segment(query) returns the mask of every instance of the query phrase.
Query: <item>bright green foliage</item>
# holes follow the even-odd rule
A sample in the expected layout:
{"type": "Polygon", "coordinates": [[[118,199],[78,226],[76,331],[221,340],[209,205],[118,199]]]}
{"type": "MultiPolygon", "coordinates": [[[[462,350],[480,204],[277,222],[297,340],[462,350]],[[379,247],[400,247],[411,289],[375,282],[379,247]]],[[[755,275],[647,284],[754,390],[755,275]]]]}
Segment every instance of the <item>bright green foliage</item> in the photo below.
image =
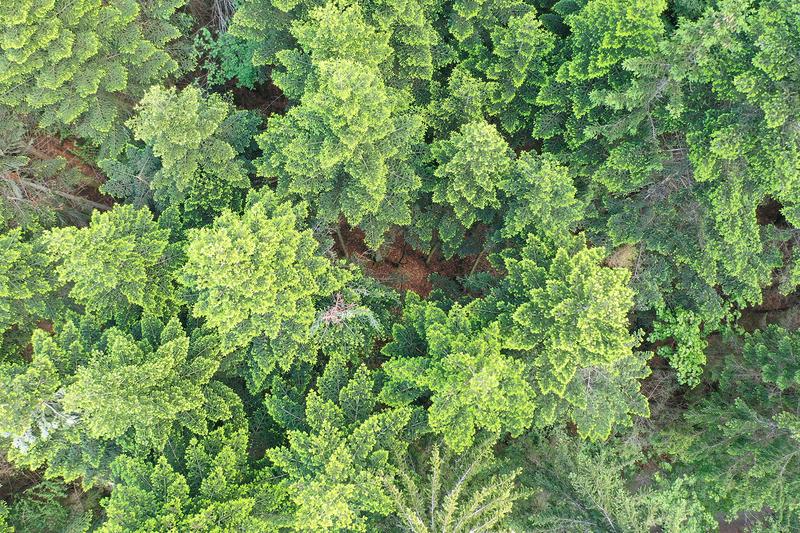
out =
{"type": "Polygon", "coordinates": [[[249,144],[257,124],[247,112],[234,110],[233,106],[214,94],[206,97],[193,85],[178,92],[174,89],[151,88],[137,106],[138,115],[128,122],[136,138],[146,143],[161,162],[161,170],[155,173],[150,185],[157,201],[167,203],[188,201],[214,203],[205,198],[209,189],[220,188],[230,196],[233,189],[249,187],[246,162],[239,156],[249,144]]]}
{"type": "Polygon", "coordinates": [[[586,249],[577,237],[572,248],[560,248],[553,254],[531,239],[519,258],[505,257],[505,267],[508,273],[505,289],[513,299],[498,302],[506,347],[531,353],[541,424],[550,424],[564,411],[576,422],[580,436],[594,440],[605,440],[615,427],[631,425],[631,415],[648,416],[648,402],[639,392],[639,380],[647,376],[646,353],[634,353],[637,338],[629,333],[628,315],[633,305],[633,291],[627,286],[628,270],[608,268],[599,265],[605,254],[602,248],[586,249]]]}
{"type": "MultiPolygon", "coordinates": [[[[91,437],[113,440],[131,430],[138,440],[155,448],[162,448],[171,426],[176,420],[202,431],[198,426],[206,399],[204,390],[217,368],[219,361],[213,352],[201,355],[190,349],[190,341],[176,318],[171,318],[155,338],[137,341],[129,335],[112,328],[104,332],[101,344],[104,348],[83,366],[78,367],[64,393],[61,403],[66,411],[80,414],[81,420],[91,437]]],[[[142,328],[158,329],[158,322],[142,321],[142,328]]]]}
{"type": "Polygon", "coordinates": [[[658,40],[664,32],[664,26],[660,16],[666,8],[666,0],[636,0],[632,1],[610,0],[589,0],[581,10],[566,19],[572,33],[571,45],[573,52],[572,59],[562,67],[558,77],[562,80],[588,80],[606,76],[626,58],[643,56],[655,49],[658,40]]]}
{"type": "Polygon", "coordinates": [[[681,309],[674,314],[666,313],[661,315],[661,320],[654,323],[650,340],[654,341],[672,338],[676,345],[674,349],[670,346],[661,346],[658,350],[659,354],[668,358],[672,367],[677,371],[677,378],[680,383],[693,387],[700,383],[700,379],[706,360],[705,350],[708,344],[703,337],[700,320],[692,312],[681,309]]]}
{"type": "Polygon", "coordinates": [[[318,382],[317,389],[307,395],[305,418],[309,431],[292,430],[287,433],[288,446],[268,450],[267,454],[271,461],[287,475],[285,483],[297,508],[293,525],[295,529],[307,531],[373,530],[368,527],[370,516],[385,516],[394,510],[392,500],[384,488],[383,480],[393,472],[390,462],[390,454],[403,453],[405,448],[402,438],[411,413],[407,408],[392,409],[375,412],[376,402],[374,376],[363,365],[347,380],[348,374],[341,362],[332,361],[318,382]]]}
{"type": "Polygon", "coordinates": [[[247,426],[234,431],[224,425],[201,439],[192,438],[184,450],[180,469],[161,456],[154,464],[128,456],[120,456],[113,465],[115,488],[110,498],[104,504],[108,518],[99,530],[105,533],[164,531],[277,531],[277,524],[272,515],[284,511],[284,495],[269,482],[265,475],[249,467],[247,463],[247,426]]]}
{"type": "Polygon", "coordinates": [[[74,227],[53,230],[45,237],[56,262],[56,272],[61,283],[70,284],[69,296],[89,312],[99,317],[121,316],[140,308],[160,314],[174,297],[171,279],[175,253],[169,242],[170,231],[161,227],[154,221],[151,213],[145,208],[137,209],[131,206],[117,206],[109,212],[94,212],[89,227],[81,229],[74,227]]]}
{"type": "Polygon", "coordinates": [[[395,340],[384,348],[384,354],[396,356],[382,366],[389,380],[381,396],[388,404],[403,404],[430,393],[431,405],[428,410],[429,424],[432,430],[442,435],[448,446],[458,452],[462,452],[472,444],[476,431],[481,430],[518,436],[532,423],[535,405],[533,400],[534,392],[526,380],[526,364],[502,353],[503,344],[497,323],[482,329],[470,312],[455,305],[448,313],[409,294],[406,303],[407,325],[395,328],[395,340]],[[417,337],[422,344],[423,357],[412,357],[414,345],[408,337],[417,337]]]}
{"type": "Polygon", "coordinates": [[[0,533],[14,533],[14,528],[8,523],[8,519],[9,511],[6,502],[0,500],[0,533]]]}
{"type": "Polygon", "coordinates": [[[267,131],[256,139],[265,154],[256,163],[260,176],[277,177],[278,194],[305,199],[321,220],[337,224],[341,215],[352,225],[361,227],[366,232],[368,244],[375,249],[381,244],[385,233],[393,224],[407,224],[411,222],[409,203],[421,183],[415,168],[415,149],[422,142],[423,121],[410,107],[410,93],[388,86],[378,65],[389,59],[388,35],[375,30],[363,21],[361,10],[355,6],[343,9],[331,4],[313,11],[309,24],[297,24],[292,28],[303,51],[286,51],[279,56],[287,70],[275,80],[291,96],[300,101],[284,115],[270,118],[267,131]]]}
{"type": "Polygon", "coordinates": [[[165,48],[181,34],[174,21],[176,10],[183,6],[184,0],[156,0],[143,6],[135,0],[118,0],[112,3],[105,3],[98,0],[78,0],[64,4],[51,1],[27,0],[21,3],[4,4],[0,11],[0,103],[18,112],[32,113],[44,128],[66,128],[80,137],[87,138],[113,154],[122,150],[128,135],[121,121],[128,109],[124,96],[139,98],[146,88],[176,71],[179,66],[165,48]]]}
{"type": "Polygon", "coordinates": [[[583,205],[576,198],[576,190],[567,168],[549,156],[537,157],[529,152],[525,152],[517,159],[512,178],[507,181],[504,188],[507,198],[504,207],[504,225],[501,232],[503,236],[508,238],[516,236],[525,238],[529,232],[542,236],[550,241],[558,243],[567,240],[570,231],[574,229],[583,218],[583,205]]]}
{"type": "Polygon", "coordinates": [[[16,325],[28,326],[38,318],[43,318],[45,314],[45,296],[50,290],[50,283],[48,279],[47,259],[40,242],[26,242],[22,240],[22,232],[18,229],[13,229],[0,235],[0,336],[10,327],[16,325]]]}
{"type": "Polygon", "coordinates": [[[443,243],[443,251],[447,257],[454,254],[463,241],[464,233],[478,221],[489,222],[493,214],[500,206],[499,194],[510,174],[513,162],[513,153],[495,127],[482,121],[465,124],[458,132],[454,132],[448,140],[437,141],[430,149],[438,165],[434,172],[435,180],[431,187],[433,202],[447,208],[439,229],[439,236],[443,243]]]}
{"type": "Polygon", "coordinates": [[[439,531],[491,531],[498,530],[512,510],[514,503],[526,494],[517,488],[516,481],[519,471],[500,473],[492,449],[493,440],[486,440],[477,444],[460,456],[452,454],[448,449],[442,457],[438,446],[434,445],[430,453],[424,488],[421,487],[416,475],[401,469],[398,473],[398,481],[387,480],[387,487],[394,500],[397,514],[402,522],[403,529],[417,533],[433,533],[439,531]]]}
{"type": "MultiPolygon", "coordinates": [[[[353,24],[360,25],[353,19],[361,17],[362,7],[367,23],[384,33],[395,52],[391,62],[385,65],[394,71],[394,81],[404,84],[409,80],[426,80],[431,78],[435,61],[434,48],[439,39],[429,15],[436,8],[431,2],[414,0],[392,0],[344,5],[340,7],[330,2],[321,12],[318,7],[325,2],[292,0],[240,0],[240,6],[233,18],[229,33],[248,43],[253,49],[252,61],[255,66],[274,65],[285,61],[287,54],[303,38],[296,33],[295,22],[321,16],[328,9],[338,10],[351,15],[345,25],[336,28],[338,34],[347,36],[353,24]]],[[[351,36],[349,46],[361,47],[364,43],[351,36]]],[[[333,37],[341,42],[346,42],[339,37],[333,37]]]]}
{"type": "Polygon", "coordinates": [[[164,323],[146,316],[137,326],[138,335],[134,336],[116,327],[101,332],[91,321],[67,322],[60,326],[55,337],[37,329],[32,337],[33,355],[30,365],[8,365],[2,372],[3,402],[0,406],[3,422],[2,430],[12,441],[9,459],[36,468],[46,464],[50,476],[62,475],[68,481],[82,476],[84,484],[91,485],[97,476],[106,480],[108,463],[115,448],[114,442],[138,449],[163,449],[174,427],[184,427],[196,433],[206,433],[208,422],[229,416],[227,409],[215,404],[225,397],[225,387],[210,381],[221,360],[214,338],[197,334],[190,340],[176,318],[164,323]]]}
{"type": "Polygon", "coordinates": [[[248,379],[258,389],[277,363],[285,371],[297,360],[315,362],[316,351],[309,348],[312,327],[317,316],[317,301],[338,291],[350,277],[348,271],[337,268],[326,258],[320,255],[311,230],[303,230],[301,225],[305,215],[305,206],[280,201],[268,190],[250,197],[248,206],[242,215],[227,211],[218,217],[211,226],[190,231],[186,262],[180,279],[193,295],[192,315],[204,318],[207,324],[218,332],[224,351],[248,346],[254,340],[259,341],[249,359],[248,379]]]}

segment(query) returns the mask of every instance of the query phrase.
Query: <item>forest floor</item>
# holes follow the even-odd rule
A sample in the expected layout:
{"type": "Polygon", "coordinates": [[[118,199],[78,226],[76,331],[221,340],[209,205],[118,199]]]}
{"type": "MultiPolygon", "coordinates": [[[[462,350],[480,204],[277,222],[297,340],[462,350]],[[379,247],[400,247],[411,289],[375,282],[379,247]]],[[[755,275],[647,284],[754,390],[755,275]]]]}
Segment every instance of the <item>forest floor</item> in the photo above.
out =
{"type": "Polygon", "coordinates": [[[342,224],[340,228],[347,249],[344,254],[340,242],[336,243],[337,252],[363,267],[366,274],[379,281],[400,291],[412,291],[424,298],[429,295],[434,286],[430,278],[431,274],[437,274],[445,278],[453,280],[465,277],[472,272],[491,270],[491,266],[485,256],[469,256],[462,258],[443,259],[439,251],[435,251],[429,258],[426,254],[411,247],[399,233],[395,232],[381,261],[376,261],[374,253],[370,251],[364,242],[364,235],[361,230],[342,224]]]}
{"type": "Polygon", "coordinates": [[[44,135],[34,138],[30,150],[31,154],[41,160],[64,158],[68,167],[77,170],[86,177],[86,181],[72,191],[65,191],[100,205],[111,207],[114,202],[113,198],[100,192],[99,187],[105,182],[106,178],[102,171],[82,158],[80,154],[81,150],[72,140],[60,140],[54,136],[44,135]]]}

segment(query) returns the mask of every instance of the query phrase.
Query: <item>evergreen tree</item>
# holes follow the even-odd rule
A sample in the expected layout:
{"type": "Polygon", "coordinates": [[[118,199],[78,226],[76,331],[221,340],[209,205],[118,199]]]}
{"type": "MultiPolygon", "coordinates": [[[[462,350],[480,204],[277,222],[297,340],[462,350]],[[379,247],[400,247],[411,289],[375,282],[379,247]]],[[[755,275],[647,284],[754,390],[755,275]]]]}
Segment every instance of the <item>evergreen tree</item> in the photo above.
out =
{"type": "Polygon", "coordinates": [[[117,206],[107,213],[95,212],[88,228],[71,227],[52,230],[45,237],[55,261],[55,269],[61,283],[69,285],[69,295],[73,300],[98,317],[123,317],[135,311],[144,309],[157,314],[163,313],[175,297],[172,280],[177,252],[169,241],[170,231],[154,221],[151,213],[145,208],[137,209],[131,206],[117,206]]]}
{"type": "Polygon", "coordinates": [[[639,341],[629,331],[628,314],[633,306],[633,291],[627,286],[628,270],[608,268],[600,265],[605,254],[601,248],[586,249],[580,237],[575,237],[570,247],[553,250],[532,237],[517,258],[511,253],[506,254],[504,265],[508,273],[503,285],[487,303],[495,307],[506,348],[525,352],[531,359],[537,395],[539,423],[548,426],[564,413],[574,421],[581,436],[593,440],[604,440],[618,427],[631,425],[631,416],[647,416],[649,412],[647,399],[639,393],[639,380],[651,373],[646,365],[648,353],[632,351],[639,341]]]}
{"type": "Polygon", "coordinates": [[[115,327],[101,330],[94,320],[67,321],[59,325],[54,338],[42,330],[35,330],[32,339],[33,355],[30,364],[7,364],[2,369],[0,384],[4,391],[0,411],[3,415],[2,434],[10,440],[9,458],[19,464],[33,468],[46,466],[49,477],[61,476],[68,481],[81,477],[85,486],[109,479],[109,464],[122,448],[136,453],[163,449],[171,435],[181,427],[200,434],[207,433],[207,423],[230,417],[230,410],[224,405],[231,398],[225,385],[210,382],[220,362],[215,338],[196,333],[190,340],[176,318],[164,323],[146,316],[135,328],[137,336],[115,327]]]}
{"type": "Polygon", "coordinates": [[[142,5],[137,0],[118,0],[112,3],[104,3],[99,0],[78,0],[64,5],[40,0],[32,0],[16,5],[4,5],[0,12],[0,104],[20,113],[33,113],[41,127],[64,129],[103,146],[104,151],[114,154],[122,150],[128,137],[123,121],[129,109],[127,98],[139,98],[148,87],[177,71],[178,64],[168,51],[168,46],[180,36],[176,12],[185,3],[181,0],[158,0],[142,5]]]}
{"type": "MultiPolygon", "coordinates": [[[[217,211],[229,206],[230,198],[235,196],[237,190],[246,190],[250,184],[247,173],[249,165],[242,155],[249,145],[258,123],[258,117],[245,111],[236,111],[231,104],[214,94],[204,97],[196,87],[190,86],[177,93],[176,89],[151,88],[137,106],[138,114],[128,122],[136,138],[146,143],[161,163],[161,169],[153,173],[150,184],[155,200],[162,204],[185,203],[187,210],[217,211]]],[[[114,168],[113,163],[105,162],[107,166],[114,168]]]]}
{"type": "Polygon", "coordinates": [[[425,533],[457,531],[491,531],[501,527],[512,510],[514,503],[526,494],[516,486],[517,471],[508,473],[500,472],[492,450],[493,440],[486,440],[477,444],[460,456],[446,451],[443,456],[437,444],[432,447],[429,457],[429,472],[426,477],[424,486],[420,486],[415,472],[407,472],[402,468],[398,473],[398,481],[387,480],[387,486],[394,500],[402,530],[417,533],[425,533]]]}
{"type": "Polygon", "coordinates": [[[454,132],[448,140],[437,141],[431,148],[431,154],[438,164],[434,172],[435,180],[432,186],[432,201],[446,209],[439,226],[439,237],[442,241],[444,256],[452,256],[463,243],[465,233],[477,222],[491,222],[495,211],[500,207],[499,194],[510,176],[513,162],[513,154],[505,141],[493,126],[483,121],[466,124],[458,132],[454,132]]]}
{"type": "Polygon", "coordinates": [[[394,357],[382,366],[389,379],[380,398],[392,405],[403,404],[430,393],[431,404],[428,410],[428,422],[432,430],[442,435],[448,446],[457,452],[463,452],[472,444],[476,431],[481,430],[518,436],[532,423],[535,404],[533,398],[535,394],[526,379],[525,363],[501,353],[503,345],[497,323],[482,329],[477,320],[466,310],[456,306],[447,313],[431,304],[422,303],[412,294],[408,294],[405,312],[407,324],[395,327],[395,340],[384,348],[383,353],[394,357]],[[417,349],[422,351],[423,357],[410,357],[417,349]]]}
{"type": "Polygon", "coordinates": [[[798,334],[771,325],[767,329],[746,335],[740,346],[733,345],[733,353],[726,358],[719,380],[718,392],[713,392],[690,407],[686,414],[687,427],[683,427],[684,445],[679,447],[679,459],[699,478],[703,502],[714,512],[721,512],[731,520],[741,511],[768,509],[761,520],[777,531],[794,529],[800,525],[800,502],[797,497],[800,462],[797,451],[800,423],[796,414],[800,399],[798,394],[800,361],[797,356],[798,334]]]}
{"type": "Polygon", "coordinates": [[[98,530],[106,533],[129,531],[141,532],[163,530],[278,531],[282,522],[281,515],[288,511],[284,493],[270,482],[267,470],[259,471],[248,465],[247,450],[248,438],[247,425],[240,422],[232,422],[219,428],[202,438],[192,438],[185,447],[177,466],[162,455],[154,464],[132,456],[120,456],[112,465],[115,487],[109,499],[104,502],[107,519],[98,530]]]}
{"type": "Polygon", "coordinates": [[[317,382],[317,388],[306,397],[305,419],[308,429],[287,431],[288,446],[270,449],[267,454],[271,461],[287,475],[285,483],[297,508],[294,518],[293,528],[304,531],[335,530],[368,531],[371,518],[387,515],[393,511],[393,502],[383,485],[384,478],[393,474],[389,456],[405,451],[404,437],[411,413],[409,409],[403,408],[377,411],[374,375],[362,365],[351,377],[341,361],[332,360],[317,382]]]}
{"type": "Polygon", "coordinates": [[[304,205],[281,202],[270,190],[252,194],[242,216],[226,210],[208,227],[190,230],[186,261],[180,279],[192,294],[192,314],[204,318],[208,326],[217,330],[224,351],[247,347],[256,340],[249,355],[246,373],[251,386],[258,390],[277,364],[285,371],[297,360],[315,362],[316,352],[311,346],[311,329],[317,316],[317,301],[338,291],[350,277],[349,271],[335,267],[327,258],[318,254],[319,247],[310,230],[301,228],[306,215],[304,205]]]}
{"type": "Polygon", "coordinates": [[[322,221],[337,224],[341,215],[352,225],[364,228],[369,246],[377,249],[390,226],[411,223],[409,204],[421,183],[416,170],[416,150],[421,143],[424,130],[421,117],[414,113],[409,92],[388,86],[378,66],[390,60],[391,49],[387,44],[388,34],[378,31],[363,21],[362,11],[356,6],[343,9],[330,4],[311,12],[309,23],[297,23],[292,28],[303,51],[288,50],[279,55],[287,70],[276,78],[282,89],[300,102],[284,115],[271,117],[266,132],[256,138],[265,155],[255,163],[261,176],[277,177],[277,190],[282,196],[297,197],[307,201],[322,221]]]}

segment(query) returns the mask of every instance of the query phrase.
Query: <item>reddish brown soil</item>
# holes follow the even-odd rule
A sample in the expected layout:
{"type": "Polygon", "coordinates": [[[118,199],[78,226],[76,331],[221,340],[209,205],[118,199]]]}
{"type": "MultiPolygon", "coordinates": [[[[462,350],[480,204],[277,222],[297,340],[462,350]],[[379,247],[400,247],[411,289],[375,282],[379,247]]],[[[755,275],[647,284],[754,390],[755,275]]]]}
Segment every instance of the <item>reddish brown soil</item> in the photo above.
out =
{"type": "Polygon", "coordinates": [[[41,136],[34,139],[33,145],[29,152],[33,156],[43,160],[61,157],[66,160],[68,167],[76,169],[88,178],[86,182],[76,190],[69,192],[97,203],[111,206],[114,202],[113,198],[103,194],[99,191],[99,187],[106,179],[101,171],[88,163],[78,155],[80,150],[72,140],[62,140],[49,136],[41,136]]]}
{"type": "Polygon", "coordinates": [[[234,97],[234,101],[237,107],[241,109],[256,110],[267,116],[275,113],[282,114],[288,105],[288,101],[279,88],[270,83],[265,85],[256,87],[255,90],[239,87],[231,86],[230,89],[234,97]]]}
{"type": "MultiPolygon", "coordinates": [[[[352,261],[361,265],[369,276],[400,291],[412,291],[423,297],[427,297],[433,288],[428,277],[434,272],[451,279],[463,277],[469,274],[475,263],[475,257],[444,259],[436,251],[428,262],[427,255],[410,247],[400,234],[393,235],[393,240],[384,253],[381,261],[375,261],[375,254],[368,249],[364,242],[364,235],[361,230],[342,224],[340,229],[347,248],[347,254],[352,261]]],[[[489,265],[485,258],[481,256],[475,271],[489,270],[489,265]]],[[[341,243],[336,243],[337,252],[341,254],[341,243]]]]}

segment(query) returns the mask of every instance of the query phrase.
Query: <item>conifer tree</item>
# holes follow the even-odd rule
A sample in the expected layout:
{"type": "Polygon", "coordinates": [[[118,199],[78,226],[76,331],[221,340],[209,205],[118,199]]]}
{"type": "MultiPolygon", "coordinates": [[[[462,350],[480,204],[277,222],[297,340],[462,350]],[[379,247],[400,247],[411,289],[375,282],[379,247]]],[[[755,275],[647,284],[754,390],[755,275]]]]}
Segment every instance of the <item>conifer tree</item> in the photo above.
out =
{"type": "Polygon", "coordinates": [[[350,375],[341,361],[333,360],[328,364],[315,389],[306,397],[305,420],[308,430],[292,430],[287,433],[288,446],[270,449],[267,453],[272,462],[287,475],[285,483],[297,508],[292,527],[303,531],[328,530],[366,530],[372,516],[387,516],[393,509],[393,503],[383,484],[384,478],[393,474],[389,456],[406,451],[403,437],[411,415],[411,409],[402,408],[377,411],[374,375],[363,366],[350,375]]]}
{"type": "Polygon", "coordinates": [[[226,424],[201,438],[191,438],[185,447],[176,467],[164,454],[153,463],[131,456],[120,456],[112,465],[115,487],[109,499],[103,503],[108,517],[99,530],[105,533],[128,531],[141,532],[159,530],[205,530],[278,531],[285,519],[280,516],[288,510],[283,492],[274,486],[267,477],[268,471],[257,471],[249,466],[247,460],[248,431],[246,423],[240,421],[226,424]]]}
{"type": "Polygon", "coordinates": [[[495,212],[500,206],[500,192],[510,176],[513,162],[513,154],[505,141],[493,126],[483,121],[466,124],[446,140],[439,141],[431,146],[431,154],[438,164],[434,172],[435,180],[432,186],[432,202],[446,208],[439,226],[439,236],[442,242],[445,256],[452,256],[463,243],[465,233],[477,222],[491,222],[495,212]]]}
{"type": "Polygon", "coordinates": [[[48,261],[42,241],[24,242],[21,229],[13,229],[5,233],[0,233],[0,336],[12,326],[29,326],[38,318],[46,318],[48,294],[51,290],[51,280],[48,274],[48,261]]]}
{"type": "MultiPolygon", "coordinates": [[[[190,86],[180,91],[155,87],[147,92],[137,107],[138,114],[128,122],[136,138],[146,143],[161,163],[161,169],[153,173],[150,184],[155,200],[162,204],[183,203],[219,210],[226,205],[227,198],[234,196],[237,189],[247,189],[250,184],[247,174],[248,165],[242,154],[248,148],[258,122],[257,117],[245,111],[236,111],[231,104],[215,94],[204,97],[198,88],[190,86]]],[[[114,163],[104,162],[108,167],[114,163]]]]}
{"type": "Polygon", "coordinates": [[[411,93],[388,86],[379,66],[390,60],[391,49],[387,44],[389,35],[364,23],[362,11],[356,6],[343,9],[330,4],[311,12],[309,23],[298,23],[292,27],[302,51],[288,50],[279,55],[287,70],[276,78],[280,86],[300,102],[284,115],[271,117],[266,132],[256,138],[265,155],[255,163],[261,176],[277,178],[277,192],[283,196],[300,198],[308,202],[317,217],[326,222],[336,224],[342,215],[351,225],[363,228],[369,246],[377,249],[390,226],[411,223],[410,203],[421,183],[416,168],[417,148],[421,143],[424,130],[421,118],[411,107],[411,93]]]}
{"type": "Polygon", "coordinates": [[[790,530],[800,525],[800,503],[794,496],[798,490],[800,420],[797,415],[797,407],[800,402],[800,360],[797,353],[798,334],[774,325],[745,336],[742,342],[735,342],[722,368],[717,392],[712,392],[690,407],[686,414],[687,426],[677,435],[684,435],[686,446],[681,448],[680,459],[700,481],[700,496],[712,512],[720,512],[731,519],[741,511],[770,508],[761,518],[764,525],[776,530],[790,530]]]}
{"type": "Polygon", "coordinates": [[[428,422],[432,430],[442,435],[446,444],[456,452],[463,452],[472,444],[477,431],[484,430],[498,434],[507,433],[517,437],[533,422],[534,392],[527,381],[525,363],[501,353],[503,343],[496,323],[484,328],[467,310],[455,306],[447,314],[433,304],[425,304],[409,293],[405,310],[407,325],[398,325],[394,331],[395,340],[384,348],[383,353],[394,357],[382,366],[389,380],[381,394],[382,400],[392,405],[401,405],[430,394],[431,404],[428,410],[428,422]],[[422,356],[409,357],[421,351],[422,356]]]}
{"type": "Polygon", "coordinates": [[[49,477],[62,476],[67,482],[81,477],[85,486],[108,481],[110,463],[122,448],[137,453],[163,449],[170,437],[182,428],[201,434],[208,432],[208,424],[230,417],[230,390],[220,383],[212,383],[211,378],[219,365],[220,357],[215,338],[196,333],[190,340],[175,317],[166,323],[152,317],[145,317],[135,326],[136,336],[117,327],[102,330],[93,319],[87,317],[80,321],[70,320],[58,325],[55,336],[37,329],[32,336],[33,355],[30,364],[6,364],[0,371],[2,434],[10,440],[9,459],[22,466],[33,468],[45,467],[49,477]]]}
{"type": "Polygon", "coordinates": [[[128,206],[117,206],[109,212],[95,212],[88,228],[69,227],[53,230],[45,237],[55,260],[55,269],[61,283],[69,285],[69,296],[89,312],[101,318],[123,317],[142,308],[160,315],[175,298],[172,280],[177,252],[169,242],[170,230],[159,226],[146,208],[138,209],[128,206]]]}
{"type": "Polygon", "coordinates": [[[500,528],[512,510],[514,503],[525,495],[515,482],[520,470],[508,473],[500,471],[492,450],[493,440],[485,439],[459,456],[447,450],[442,454],[437,444],[433,446],[428,457],[429,464],[424,467],[427,474],[423,485],[417,480],[416,472],[399,469],[397,482],[388,478],[386,484],[395,502],[396,513],[400,519],[403,530],[418,533],[432,533],[436,531],[490,531],[500,528]]]}
{"type": "Polygon", "coordinates": [[[503,263],[508,273],[503,285],[488,302],[499,310],[498,318],[506,348],[526,352],[531,358],[535,387],[537,392],[538,422],[547,426],[565,414],[575,421],[580,436],[593,440],[604,440],[618,427],[631,425],[633,416],[647,416],[649,412],[647,399],[639,393],[639,380],[648,376],[647,353],[633,352],[638,339],[629,332],[628,314],[633,306],[633,292],[627,285],[629,271],[600,266],[605,253],[601,248],[586,249],[580,237],[574,237],[572,246],[553,250],[532,237],[518,258],[508,253],[503,263]]]}
{"type": "Polygon", "coordinates": [[[128,137],[123,121],[130,108],[128,98],[138,99],[149,86],[177,71],[179,65],[167,50],[169,44],[180,36],[175,13],[185,3],[181,0],[158,0],[142,5],[137,0],[118,0],[110,4],[96,0],[78,0],[64,4],[35,0],[17,4],[4,4],[0,12],[0,105],[21,113],[33,113],[41,127],[65,130],[102,146],[105,152],[115,154],[122,150],[128,137]]]}
{"type": "Polygon", "coordinates": [[[304,205],[280,201],[270,190],[252,194],[242,215],[225,210],[209,227],[191,230],[187,250],[187,261],[179,278],[192,294],[192,314],[204,318],[208,326],[217,330],[224,351],[248,347],[252,341],[257,341],[250,353],[246,373],[251,385],[258,390],[277,364],[285,371],[297,360],[315,362],[316,352],[311,346],[311,329],[317,316],[317,302],[339,290],[350,277],[348,271],[335,267],[329,260],[318,253],[319,246],[309,229],[303,229],[302,223],[306,216],[304,205]]]}

